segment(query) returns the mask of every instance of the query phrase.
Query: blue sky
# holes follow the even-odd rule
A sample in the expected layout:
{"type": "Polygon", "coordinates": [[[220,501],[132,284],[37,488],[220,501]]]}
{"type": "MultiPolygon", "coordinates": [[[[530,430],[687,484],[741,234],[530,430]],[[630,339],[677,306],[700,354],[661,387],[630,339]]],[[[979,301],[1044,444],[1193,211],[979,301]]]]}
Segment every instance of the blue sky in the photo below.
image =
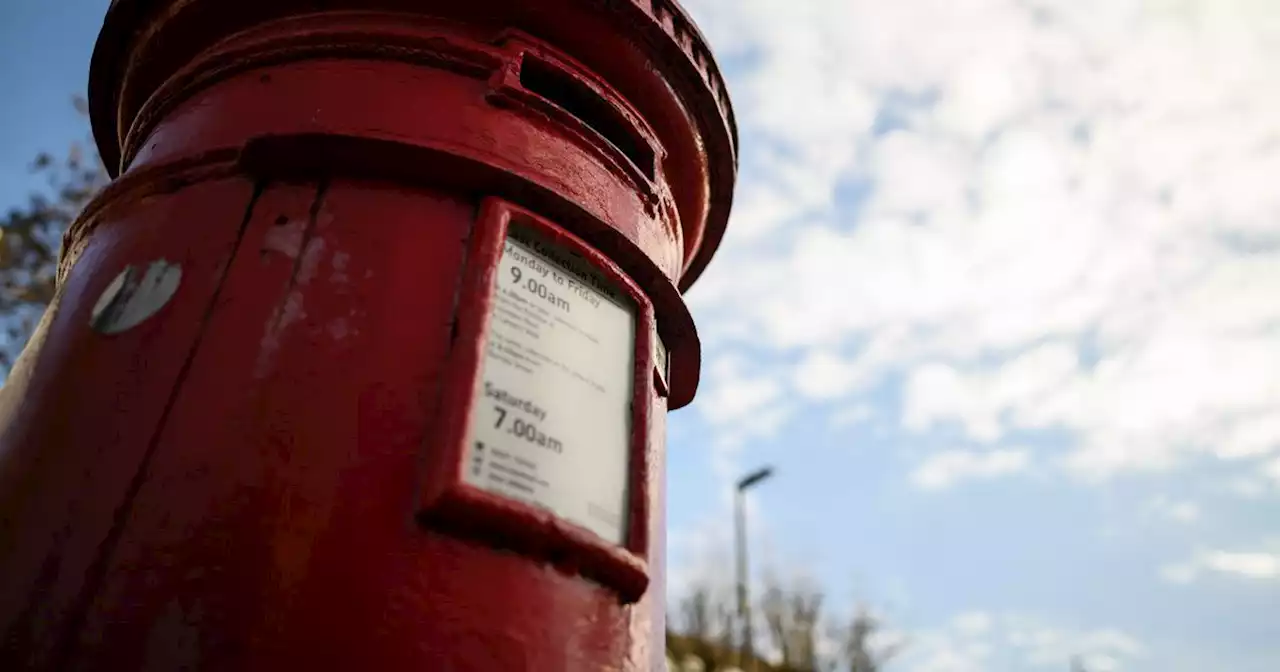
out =
{"type": "MultiPolygon", "coordinates": [[[[1065,670],[1070,655],[1084,655],[1092,670],[1269,672],[1280,668],[1280,223],[1280,73],[1280,6],[1268,0],[899,0],[686,0],[726,69],[742,132],[742,170],[730,232],[719,255],[689,296],[704,342],[703,386],[694,405],[672,414],[668,444],[671,591],[725,579],[730,539],[729,483],[761,463],[779,470],[750,500],[756,568],[820,582],[837,611],[867,602],[910,644],[892,669],[916,672],[1065,670]]],[[[0,112],[0,200],[16,204],[31,185],[24,166],[39,149],[59,150],[88,131],[67,102],[84,88],[89,52],[107,0],[7,0],[0,10],[0,77],[10,95],[0,112]]]]}
{"type": "Polygon", "coordinates": [[[86,95],[88,65],[94,42],[109,0],[5,0],[0,7],[0,83],[8,93],[0,112],[0,203],[6,208],[22,203],[30,189],[41,184],[28,170],[31,160],[41,151],[63,153],[72,141],[85,141],[90,136],[87,121],[82,120],[71,104],[73,97],[86,95]]]}

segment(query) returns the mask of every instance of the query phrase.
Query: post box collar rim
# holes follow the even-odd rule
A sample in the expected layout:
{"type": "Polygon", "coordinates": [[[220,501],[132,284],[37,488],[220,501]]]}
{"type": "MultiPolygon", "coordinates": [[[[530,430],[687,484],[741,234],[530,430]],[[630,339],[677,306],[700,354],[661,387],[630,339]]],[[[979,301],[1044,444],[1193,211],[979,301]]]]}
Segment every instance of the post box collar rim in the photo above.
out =
{"type": "MultiPolygon", "coordinates": [[[[678,283],[681,291],[686,290],[700,275],[715,253],[726,230],[739,161],[739,133],[727,86],[704,35],[678,0],[616,0],[606,3],[590,3],[616,12],[625,12],[629,23],[645,33],[641,43],[660,42],[648,48],[665,53],[680,52],[681,56],[673,60],[655,52],[655,62],[666,62],[676,69],[671,79],[693,114],[693,121],[702,133],[721,139],[708,143],[710,201],[704,223],[702,240],[690,258],[678,283]]],[[[112,0],[108,8],[92,54],[87,93],[92,131],[100,156],[110,177],[118,177],[124,167],[122,163],[120,94],[126,77],[125,59],[136,27],[152,12],[171,0],[112,0]]],[[[195,4],[201,0],[175,0],[184,5],[195,4]]]]}

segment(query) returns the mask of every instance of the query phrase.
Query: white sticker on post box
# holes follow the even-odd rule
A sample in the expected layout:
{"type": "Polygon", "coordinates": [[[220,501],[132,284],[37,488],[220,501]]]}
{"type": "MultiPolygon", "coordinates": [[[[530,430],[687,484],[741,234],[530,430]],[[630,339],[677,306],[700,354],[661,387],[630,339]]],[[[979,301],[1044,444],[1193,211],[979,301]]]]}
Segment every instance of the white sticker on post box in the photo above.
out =
{"type": "Polygon", "coordinates": [[[624,543],[627,512],[634,376],[636,313],[634,303],[580,257],[521,230],[505,240],[496,278],[480,384],[473,407],[463,480],[474,487],[543,508],[616,544],[624,543]]]}

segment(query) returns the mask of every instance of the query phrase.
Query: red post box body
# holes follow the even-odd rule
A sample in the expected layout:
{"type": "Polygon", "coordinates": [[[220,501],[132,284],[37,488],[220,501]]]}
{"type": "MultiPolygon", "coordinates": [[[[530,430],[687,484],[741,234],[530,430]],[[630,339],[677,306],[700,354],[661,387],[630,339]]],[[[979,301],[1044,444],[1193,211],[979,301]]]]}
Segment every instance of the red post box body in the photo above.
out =
{"type": "Polygon", "coordinates": [[[736,136],[725,88],[703,39],[673,0],[376,0],[115,0],[94,55],[89,101],[100,151],[117,177],[66,235],[58,295],[5,387],[0,409],[0,669],[74,670],[643,670],[663,661],[664,414],[692,400],[701,355],[694,325],[680,294],[708,262],[724,230],[736,169],[736,136]]]}

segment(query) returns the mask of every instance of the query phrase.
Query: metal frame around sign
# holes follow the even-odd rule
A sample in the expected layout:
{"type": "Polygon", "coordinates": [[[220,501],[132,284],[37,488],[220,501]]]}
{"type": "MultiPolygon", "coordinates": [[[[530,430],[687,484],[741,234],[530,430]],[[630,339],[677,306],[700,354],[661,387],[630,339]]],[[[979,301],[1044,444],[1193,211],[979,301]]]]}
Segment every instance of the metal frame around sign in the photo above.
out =
{"type": "Polygon", "coordinates": [[[521,553],[533,559],[551,563],[567,573],[585,575],[615,590],[623,602],[631,603],[642,597],[649,584],[650,523],[649,518],[649,416],[655,391],[655,319],[653,306],[641,289],[606,257],[560,226],[504,200],[490,197],[483,201],[472,233],[457,302],[453,341],[442,379],[440,408],[425,446],[418,518],[423,524],[521,553]],[[531,230],[552,244],[577,254],[631,300],[635,308],[635,334],[626,503],[623,546],[611,543],[547,510],[469,485],[463,478],[472,416],[480,386],[496,287],[496,277],[511,224],[531,230]]]}

